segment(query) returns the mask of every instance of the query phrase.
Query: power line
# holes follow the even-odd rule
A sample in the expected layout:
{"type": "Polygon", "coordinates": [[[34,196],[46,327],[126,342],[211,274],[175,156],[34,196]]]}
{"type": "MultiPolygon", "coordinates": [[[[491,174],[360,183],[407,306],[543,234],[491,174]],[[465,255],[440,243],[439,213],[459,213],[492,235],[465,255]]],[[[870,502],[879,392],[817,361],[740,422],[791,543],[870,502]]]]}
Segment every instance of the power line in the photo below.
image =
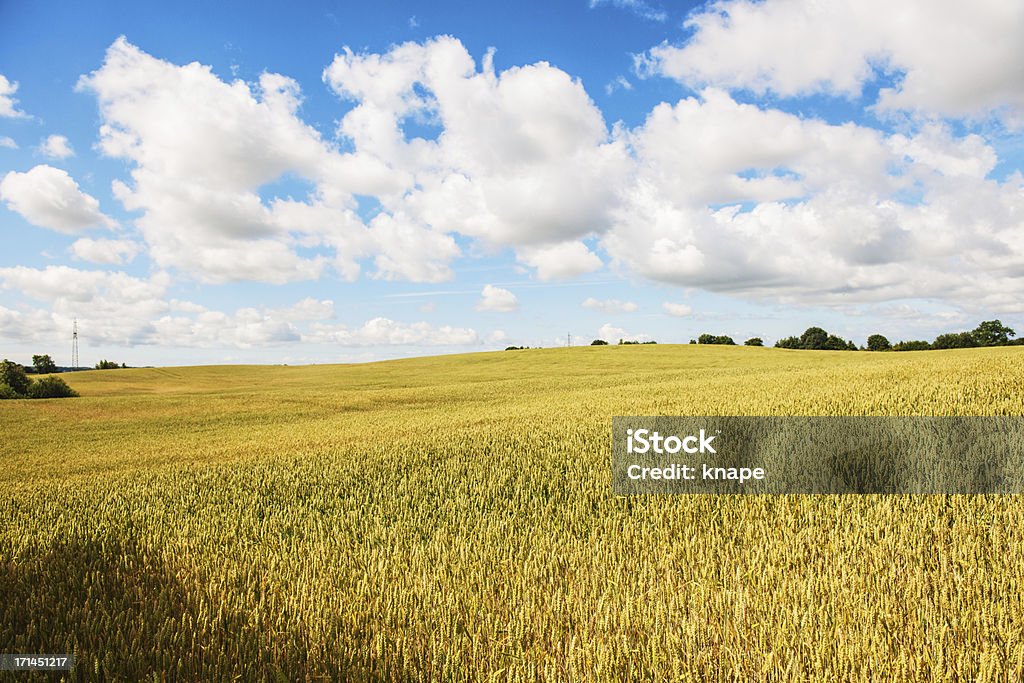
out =
{"type": "Polygon", "coordinates": [[[79,345],[78,340],[77,319],[74,319],[73,325],[72,346],[72,368],[77,369],[79,365],[79,345]]]}

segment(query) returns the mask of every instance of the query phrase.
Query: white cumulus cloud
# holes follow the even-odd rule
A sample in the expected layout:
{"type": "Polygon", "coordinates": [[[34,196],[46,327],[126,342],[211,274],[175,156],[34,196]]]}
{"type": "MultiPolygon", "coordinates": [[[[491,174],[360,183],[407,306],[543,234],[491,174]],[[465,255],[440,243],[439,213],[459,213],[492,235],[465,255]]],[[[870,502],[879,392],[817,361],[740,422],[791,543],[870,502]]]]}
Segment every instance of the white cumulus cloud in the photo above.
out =
{"type": "Polygon", "coordinates": [[[74,156],[74,151],[67,137],[60,135],[53,134],[44,139],[40,144],[39,149],[40,153],[48,157],[55,159],[65,159],[74,156]]]}
{"type": "Polygon", "coordinates": [[[1024,204],[1024,179],[1017,172],[1000,181],[988,177],[998,160],[994,151],[980,135],[955,136],[947,125],[929,124],[908,133],[891,134],[853,123],[838,125],[738,102],[719,89],[707,88],[698,96],[656,106],[643,124],[628,133],[637,166],[615,213],[617,221],[599,242],[615,267],[660,282],[757,299],[835,305],[906,298],[935,298],[966,305],[1016,311],[1014,299],[1024,293],[1019,273],[1024,269],[1024,243],[1019,216],[1024,204]]]}
{"type": "Polygon", "coordinates": [[[2,74],[0,74],[0,117],[15,118],[26,118],[27,114],[17,109],[17,100],[14,96],[19,87],[19,83],[11,81],[2,74]]]}
{"type": "Polygon", "coordinates": [[[10,209],[32,224],[65,233],[73,234],[92,227],[112,227],[115,222],[100,211],[99,203],[94,197],[81,191],[77,183],[63,170],[46,165],[38,165],[24,173],[10,171],[0,182],[0,197],[10,209]]]}
{"type": "Polygon", "coordinates": [[[841,0],[720,0],[689,16],[685,27],[692,33],[684,44],[656,46],[640,59],[641,68],[693,85],[711,85],[790,97],[823,92],[848,97],[859,97],[866,83],[883,73],[900,74],[894,86],[880,90],[877,105],[882,109],[914,110],[941,116],[968,117],[997,113],[1012,125],[1024,125],[1024,45],[1024,4],[994,0],[965,3],[955,0],[907,0],[896,5],[884,0],[845,2],[841,0]]]}
{"type": "Polygon", "coordinates": [[[607,341],[610,344],[617,344],[618,340],[629,341],[645,341],[650,339],[649,335],[645,334],[632,334],[621,328],[610,323],[606,323],[597,329],[597,338],[607,341]]]}
{"type": "Polygon", "coordinates": [[[534,268],[539,280],[569,279],[601,269],[603,265],[602,260],[581,241],[574,241],[554,244],[521,247],[516,250],[517,259],[525,265],[534,268]]]}
{"type": "Polygon", "coordinates": [[[518,309],[518,302],[517,298],[511,291],[488,284],[482,289],[481,298],[476,305],[477,311],[511,312],[518,309]]]}
{"type": "Polygon", "coordinates": [[[685,317],[691,315],[693,311],[692,307],[685,304],[673,302],[664,302],[662,305],[663,309],[670,315],[678,317],[685,317]]]}
{"type": "MultiPolygon", "coordinates": [[[[385,208],[440,230],[460,233],[492,246],[513,246],[527,259],[534,253],[517,247],[545,248],[574,241],[607,228],[609,210],[629,165],[624,143],[610,135],[601,114],[577,79],[544,62],[496,72],[489,54],[479,68],[460,41],[445,36],[424,43],[404,43],[383,54],[344,52],[324,71],[324,79],[339,95],[356,103],[340,122],[339,133],[351,141],[358,153],[377,159],[381,166],[394,169],[404,185],[393,196],[380,196],[385,208]],[[434,123],[442,132],[435,140],[406,136],[401,123],[409,119],[434,123]]],[[[593,269],[595,260],[586,257],[582,267],[593,269]]],[[[580,271],[578,262],[570,270],[580,271]]]]}
{"type": "Polygon", "coordinates": [[[587,297],[581,304],[583,308],[601,311],[608,314],[623,313],[630,313],[638,310],[638,306],[635,302],[623,301],[616,299],[599,300],[592,297],[587,297]]]}
{"type": "Polygon", "coordinates": [[[479,343],[479,338],[474,329],[444,325],[437,327],[425,322],[406,323],[382,317],[367,320],[362,326],[353,329],[344,326],[314,325],[311,332],[302,338],[307,341],[327,342],[343,346],[464,346],[479,343]]]}
{"type": "Polygon", "coordinates": [[[259,280],[278,283],[319,277],[332,263],[347,277],[357,272],[356,261],[369,253],[370,234],[353,212],[349,194],[317,185],[347,172],[357,176],[350,159],[333,151],[296,114],[300,101],[299,87],[291,78],[264,72],[255,88],[241,81],[226,83],[198,62],[181,67],[153,57],[120,38],[108,50],[102,68],[82,78],[78,88],[96,94],[101,110],[100,148],[106,155],[131,162],[131,184],[115,180],[114,193],[127,209],[143,212],[136,223],[156,264],[189,272],[208,282],[259,280]],[[307,206],[316,216],[300,213],[287,199],[264,204],[258,190],[288,173],[308,180],[315,186],[307,206]],[[323,252],[300,256],[299,247],[321,248],[323,252]]]}
{"type": "Polygon", "coordinates": [[[71,245],[70,249],[74,258],[92,263],[108,265],[118,265],[131,262],[142,250],[142,245],[132,240],[120,239],[104,239],[80,238],[71,245]]]}

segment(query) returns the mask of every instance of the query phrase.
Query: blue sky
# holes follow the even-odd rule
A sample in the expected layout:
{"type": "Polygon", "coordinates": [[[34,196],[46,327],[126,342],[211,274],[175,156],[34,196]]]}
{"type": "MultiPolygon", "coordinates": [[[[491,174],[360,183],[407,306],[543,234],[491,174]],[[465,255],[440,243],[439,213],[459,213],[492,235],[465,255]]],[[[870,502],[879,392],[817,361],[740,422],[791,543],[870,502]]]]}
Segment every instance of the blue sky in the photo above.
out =
{"type": "Polygon", "coordinates": [[[531,345],[625,338],[683,343],[703,332],[775,340],[816,324],[860,343],[874,331],[895,339],[926,338],[997,316],[1012,326],[1024,325],[1024,144],[1023,8],[1012,2],[958,3],[830,3],[728,0],[716,4],[581,0],[555,3],[305,3],[299,8],[262,3],[177,3],[173,9],[132,3],[43,2],[0,5],[0,224],[6,247],[0,255],[0,355],[26,361],[36,352],[69,362],[71,320],[80,321],[83,363],[111,358],[134,365],[239,362],[341,362],[531,345]]]}

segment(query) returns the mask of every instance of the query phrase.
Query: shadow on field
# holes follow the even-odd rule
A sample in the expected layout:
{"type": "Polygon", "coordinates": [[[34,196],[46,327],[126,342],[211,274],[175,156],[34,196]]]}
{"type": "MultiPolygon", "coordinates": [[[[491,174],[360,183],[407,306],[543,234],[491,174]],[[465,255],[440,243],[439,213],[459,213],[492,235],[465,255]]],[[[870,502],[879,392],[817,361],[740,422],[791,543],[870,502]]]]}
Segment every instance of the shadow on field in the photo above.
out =
{"type": "MultiPolygon", "coordinates": [[[[311,647],[307,629],[260,626],[270,621],[265,607],[262,619],[237,611],[231,613],[196,587],[183,584],[172,566],[156,551],[108,539],[94,542],[65,541],[16,557],[5,551],[0,560],[0,653],[75,653],[76,667],[67,680],[168,680],[172,681],[265,680],[279,681],[348,680],[381,680],[379,673],[325,656],[321,648],[311,647]],[[311,657],[312,650],[322,653],[311,657]]],[[[55,680],[55,674],[38,674],[36,680],[55,680]]],[[[30,674],[20,673],[17,680],[33,680],[30,674]]]]}

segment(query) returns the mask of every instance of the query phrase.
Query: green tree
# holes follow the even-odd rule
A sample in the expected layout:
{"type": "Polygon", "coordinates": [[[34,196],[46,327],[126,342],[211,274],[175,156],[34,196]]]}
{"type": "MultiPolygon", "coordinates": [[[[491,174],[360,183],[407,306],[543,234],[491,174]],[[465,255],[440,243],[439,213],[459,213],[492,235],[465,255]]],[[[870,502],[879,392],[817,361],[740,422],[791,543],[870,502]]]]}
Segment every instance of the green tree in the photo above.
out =
{"type": "Polygon", "coordinates": [[[42,374],[47,374],[56,373],[58,370],[57,366],[49,355],[33,355],[32,360],[33,365],[37,373],[42,374]]]}
{"type": "Polygon", "coordinates": [[[609,345],[607,344],[609,343],[605,341],[600,339],[596,339],[591,342],[592,347],[593,346],[609,345]]]}
{"type": "Polygon", "coordinates": [[[838,336],[831,334],[827,336],[823,349],[828,350],[840,350],[838,351],[848,350],[847,342],[838,336]]]}
{"type": "Polygon", "coordinates": [[[825,330],[819,327],[810,327],[800,336],[800,347],[804,349],[815,350],[825,349],[828,341],[829,335],[825,330]]]}
{"type": "Polygon", "coordinates": [[[699,336],[697,340],[699,344],[735,345],[735,341],[728,335],[713,335],[705,333],[699,336]]]}
{"type": "Polygon", "coordinates": [[[892,346],[888,339],[884,336],[880,334],[871,334],[867,340],[867,349],[870,351],[886,351],[891,350],[892,346]]]}
{"type": "Polygon", "coordinates": [[[106,360],[102,360],[95,365],[95,369],[120,369],[121,367],[117,362],[106,360]]]}
{"type": "Polygon", "coordinates": [[[0,364],[0,385],[5,385],[18,395],[23,396],[27,394],[31,381],[26,374],[24,367],[5,358],[0,364]]]}
{"type": "Polygon", "coordinates": [[[980,323],[971,334],[977,346],[989,346],[1004,345],[1009,342],[1009,338],[1015,336],[1014,330],[1003,325],[1000,320],[993,320],[980,323]]]}
{"type": "Polygon", "coordinates": [[[754,338],[747,339],[744,343],[744,345],[749,346],[753,346],[762,347],[764,344],[762,339],[758,337],[752,337],[754,338]]]}
{"type": "Polygon", "coordinates": [[[801,349],[801,340],[794,336],[779,339],[775,344],[775,348],[790,349],[801,349]]]}
{"type": "Polygon", "coordinates": [[[938,350],[944,349],[971,348],[977,346],[974,336],[968,332],[961,332],[959,333],[950,333],[939,335],[931,345],[932,348],[938,350]]]}
{"type": "Polygon", "coordinates": [[[928,350],[932,347],[927,341],[915,340],[909,341],[902,341],[896,344],[892,348],[893,351],[917,351],[928,350]]]}

